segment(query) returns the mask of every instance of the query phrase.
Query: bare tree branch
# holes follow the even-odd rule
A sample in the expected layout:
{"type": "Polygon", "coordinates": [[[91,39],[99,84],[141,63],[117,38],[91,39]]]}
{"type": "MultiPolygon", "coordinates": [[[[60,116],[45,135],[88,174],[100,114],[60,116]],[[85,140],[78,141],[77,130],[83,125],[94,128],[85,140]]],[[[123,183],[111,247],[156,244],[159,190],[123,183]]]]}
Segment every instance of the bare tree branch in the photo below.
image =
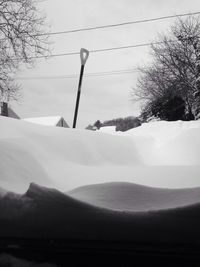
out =
{"type": "Polygon", "coordinates": [[[197,66],[198,56],[200,61],[200,42],[200,19],[191,16],[184,20],[179,18],[172,27],[168,35],[159,35],[159,44],[155,45],[152,45],[151,53],[153,60],[152,64],[144,69],[139,69],[141,73],[138,80],[137,87],[134,91],[134,99],[139,99],[143,101],[144,107],[150,105],[157,99],[158,99],[165,95],[172,97],[173,95],[181,97],[186,102],[186,109],[194,113],[195,105],[195,93],[197,90],[197,78],[200,77],[200,71],[197,71],[197,66]]]}
{"type": "Polygon", "coordinates": [[[0,89],[1,95],[10,95],[7,99],[16,99],[17,93],[19,90],[19,86],[15,86],[12,78],[13,74],[17,71],[19,67],[22,62],[29,65],[33,66],[34,61],[33,57],[37,56],[44,55],[48,56],[49,48],[48,35],[45,35],[46,31],[45,22],[45,17],[39,11],[37,7],[38,1],[34,0],[4,0],[0,2],[0,71],[0,80],[4,81],[4,85],[0,83],[0,89]],[[16,88],[14,91],[14,86],[16,88]]]}

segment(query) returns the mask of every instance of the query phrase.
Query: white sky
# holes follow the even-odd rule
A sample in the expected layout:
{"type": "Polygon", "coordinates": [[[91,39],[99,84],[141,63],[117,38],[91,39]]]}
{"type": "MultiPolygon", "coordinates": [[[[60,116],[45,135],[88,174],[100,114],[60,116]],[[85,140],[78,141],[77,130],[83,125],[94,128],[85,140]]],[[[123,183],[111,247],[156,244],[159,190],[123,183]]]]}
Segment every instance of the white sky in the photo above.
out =
{"type": "MultiPolygon", "coordinates": [[[[151,18],[200,11],[199,0],[124,0],[46,0],[41,3],[40,7],[47,17],[47,22],[51,27],[51,31],[61,31],[86,27],[90,27],[151,18]]],[[[77,124],[77,127],[83,128],[98,119],[103,120],[133,115],[138,115],[138,108],[130,101],[132,89],[136,84],[137,77],[137,73],[125,74],[100,77],[84,77],[77,124]]],[[[20,80],[22,88],[23,98],[20,104],[16,103],[11,103],[15,110],[21,117],[51,116],[60,115],[64,117],[69,125],[72,125],[75,102],[78,83],[78,78],[60,79],[20,80]]],[[[59,35],[50,37],[52,54],[59,53],[78,52],[82,46],[87,49],[97,49],[138,44],[154,41],[158,32],[165,32],[173,22],[174,18],[166,20],[105,29],[100,30],[59,35]]],[[[149,50],[148,46],[139,48],[97,53],[91,53],[87,62],[85,69],[85,73],[110,71],[127,69],[146,64],[150,59],[148,55],[149,50]]],[[[38,60],[34,69],[23,69],[18,76],[54,76],[75,74],[79,74],[80,68],[80,60],[78,55],[38,60]]]]}

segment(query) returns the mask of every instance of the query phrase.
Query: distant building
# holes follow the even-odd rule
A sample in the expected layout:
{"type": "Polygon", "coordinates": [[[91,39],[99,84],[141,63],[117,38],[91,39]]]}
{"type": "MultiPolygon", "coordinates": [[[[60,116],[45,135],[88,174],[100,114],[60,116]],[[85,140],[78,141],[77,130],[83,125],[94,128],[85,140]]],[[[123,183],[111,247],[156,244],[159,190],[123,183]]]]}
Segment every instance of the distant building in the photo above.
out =
{"type": "Polygon", "coordinates": [[[50,116],[46,117],[40,117],[28,118],[22,119],[25,121],[37,124],[49,126],[53,126],[69,128],[69,126],[66,121],[65,121],[63,117],[59,116],[50,116]]]}
{"type": "Polygon", "coordinates": [[[20,117],[13,111],[11,107],[8,106],[8,103],[4,102],[0,102],[1,109],[0,110],[0,115],[2,116],[18,119],[20,119],[20,117]]]}

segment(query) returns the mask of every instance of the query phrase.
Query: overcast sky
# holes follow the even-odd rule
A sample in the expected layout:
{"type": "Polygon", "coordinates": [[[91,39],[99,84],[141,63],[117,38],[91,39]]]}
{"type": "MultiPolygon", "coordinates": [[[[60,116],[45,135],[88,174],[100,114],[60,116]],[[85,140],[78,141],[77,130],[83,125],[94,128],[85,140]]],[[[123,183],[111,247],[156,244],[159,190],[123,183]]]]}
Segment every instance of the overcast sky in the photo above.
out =
{"type": "MultiPolygon", "coordinates": [[[[52,32],[104,25],[171,15],[200,11],[199,0],[97,0],[45,0],[40,5],[40,9],[46,14],[47,22],[52,32]]],[[[121,117],[138,115],[138,107],[131,102],[131,93],[136,84],[138,73],[124,73],[119,75],[112,75],[93,77],[84,77],[77,124],[77,127],[82,128],[94,122],[98,119],[103,120],[121,117]]],[[[52,54],[59,53],[78,52],[82,46],[89,50],[131,45],[149,42],[156,40],[158,32],[166,32],[175,19],[165,20],[97,30],[50,36],[52,54]]],[[[30,117],[60,115],[64,117],[69,125],[72,125],[78,82],[78,75],[76,78],[64,79],[47,79],[19,80],[22,88],[23,98],[20,104],[12,103],[13,108],[22,118],[30,117]]],[[[96,53],[90,53],[89,58],[85,67],[85,73],[102,72],[108,71],[129,69],[147,64],[150,60],[148,47],[136,48],[96,53]]],[[[73,55],[54,58],[37,60],[36,65],[34,69],[24,69],[17,75],[20,77],[33,77],[56,76],[75,74],[79,74],[80,68],[80,60],[79,55],[73,55]]]]}

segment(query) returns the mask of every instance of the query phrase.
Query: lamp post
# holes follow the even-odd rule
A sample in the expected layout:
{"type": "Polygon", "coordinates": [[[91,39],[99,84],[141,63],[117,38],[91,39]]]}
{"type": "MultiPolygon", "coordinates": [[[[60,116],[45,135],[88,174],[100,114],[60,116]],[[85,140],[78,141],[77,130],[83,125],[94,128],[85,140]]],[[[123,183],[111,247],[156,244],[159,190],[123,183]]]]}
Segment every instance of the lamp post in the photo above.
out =
{"type": "Polygon", "coordinates": [[[78,112],[80,98],[81,92],[82,81],[83,77],[85,64],[87,60],[89,55],[89,51],[83,48],[81,48],[80,53],[81,63],[81,67],[79,80],[77,96],[76,101],[74,116],[73,124],[73,128],[76,128],[76,124],[78,112]]]}

